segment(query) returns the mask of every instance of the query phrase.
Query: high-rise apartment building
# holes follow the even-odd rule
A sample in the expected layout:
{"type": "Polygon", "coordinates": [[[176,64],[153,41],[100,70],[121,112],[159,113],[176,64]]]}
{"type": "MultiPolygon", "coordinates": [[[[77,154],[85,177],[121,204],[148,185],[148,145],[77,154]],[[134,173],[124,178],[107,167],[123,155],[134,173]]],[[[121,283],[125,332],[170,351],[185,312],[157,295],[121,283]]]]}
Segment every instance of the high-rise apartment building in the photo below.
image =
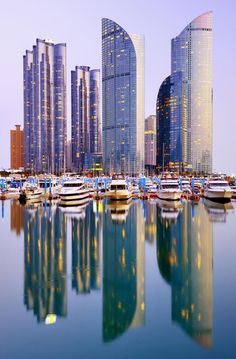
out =
{"type": "Polygon", "coordinates": [[[144,168],[144,40],[143,36],[129,34],[119,25],[113,21],[106,18],[102,20],[102,77],[103,111],[103,152],[104,168],[106,172],[141,173],[144,168]]]}
{"type": "Polygon", "coordinates": [[[15,130],[11,130],[10,133],[10,143],[11,163],[11,169],[18,169],[24,167],[24,134],[23,130],[21,130],[20,125],[15,125],[15,130]]]}
{"type": "Polygon", "coordinates": [[[27,51],[23,58],[24,67],[24,127],[25,135],[24,139],[25,147],[25,170],[32,172],[43,172],[60,173],[64,171],[65,167],[66,129],[66,51],[66,43],[55,44],[50,40],[43,40],[37,39],[32,51],[27,51]]]}
{"type": "Polygon", "coordinates": [[[145,167],[149,173],[153,173],[155,169],[156,165],[156,117],[155,115],[151,115],[145,119],[145,167]]]}
{"type": "Polygon", "coordinates": [[[212,106],[213,102],[212,89],[212,12],[208,12],[198,17],[189,24],[176,38],[172,39],[171,58],[171,76],[164,81],[159,92],[157,103],[157,122],[161,126],[167,126],[165,137],[169,137],[169,143],[167,143],[162,134],[158,134],[157,147],[157,159],[159,168],[165,162],[167,168],[178,168],[182,170],[205,173],[210,173],[212,170],[212,106]],[[172,152],[176,152],[177,156],[171,156],[172,152]],[[175,127],[173,140],[173,126],[175,127]],[[162,115],[166,112],[166,118],[162,115]],[[176,135],[179,130],[179,136],[176,135]]]}
{"type": "Polygon", "coordinates": [[[100,105],[100,70],[92,70],[87,66],[76,66],[75,70],[71,72],[71,92],[72,114],[72,163],[74,170],[79,171],[92,170],[96,161],[97,156],[101,156],[102,149],[101,146],[101,128],[100,105]]]}

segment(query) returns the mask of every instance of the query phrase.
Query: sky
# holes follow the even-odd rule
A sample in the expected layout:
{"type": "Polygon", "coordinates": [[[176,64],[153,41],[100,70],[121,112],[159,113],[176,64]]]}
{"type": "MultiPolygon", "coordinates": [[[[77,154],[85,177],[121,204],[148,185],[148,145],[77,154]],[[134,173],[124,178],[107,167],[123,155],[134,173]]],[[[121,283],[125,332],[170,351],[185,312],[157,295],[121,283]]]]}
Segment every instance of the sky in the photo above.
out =
{"type": "Polygon", "coordinates": [[[92,68],[101,68],[101,21],[103,17],[110,18],[124,28],[127,32],[145,35],[145,115],[155,114],[156,97],[161,83],[170,73],[170,60],[171,39],[176,36],[196,17],[209,10],[213,10],[213,89],[214,93],[213,124],[213,170],[236,174],[236,152],[234,145],[236,129],[234,101],[236,101],[234,88],[236,76],[234,70],[236,62],[236,23],[235,19],[236,7],[236,0],[121,0],[117,1],[107,0],[40,0],[14,0],[1,2],[0,23],[1,44],[0,65],[0,141],[1,145],[0,156],[0,169],[10,167],[10,131],[16,123],[23,125],[23,55],[26,49],[31,50],[37,38],[46,39],[53,39],[56,43],[67,42],[67,70],[68,74],[67,87],[68,109],[68,137],[70,137],[70,71],[77,65],[86,65],[92,68]]]}

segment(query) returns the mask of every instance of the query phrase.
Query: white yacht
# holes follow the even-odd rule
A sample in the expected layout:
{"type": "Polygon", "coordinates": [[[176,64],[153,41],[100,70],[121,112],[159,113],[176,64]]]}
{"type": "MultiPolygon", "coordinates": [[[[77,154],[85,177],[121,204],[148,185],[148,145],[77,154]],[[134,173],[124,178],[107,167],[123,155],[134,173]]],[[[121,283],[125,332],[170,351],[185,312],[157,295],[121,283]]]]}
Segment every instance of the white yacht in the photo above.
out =
{"type": "Polygon", "coordinates": [[[236,199],[236,186],[233,186],[231,187],[232,191],[232,198],[235,199],[236,199]]]}
{"type": "Polygon", "coordinates": [[[132,196],[132,192],[125,179],[117,177],[115,177],[112,181],[108,191],[107,190],[106,196],[111,200],[115,200],[119,201],[122,200],[129,200],[132,196]]]}
{"type": "Polygon", "coordinates": [[[65,181],[60,191],[59,190],[60,201],[60,205],[63,206],[71,206],[82,205],[88,202],[89,200],[89,194],[90,194],[89,190],[84,183],[83,180],[77,179],[73,180],[71,180],[65,181]]]}
{"type": "Polygon", "coordinates": [[[233,192],[229,185],[229,184],[224,178],[218,177],[211,177],[207,182],[204,189],[204,197],[208,199],[213,201],[225,203],[230,202],[233,194],[233,192]]]}
{"type": "Polygon", "coordinates": [[[180,190],[179,181],[176,179],[169,178],[171,179],[165,178],[167,179],[162,179],[159,185],[159,188],[157,194],[158,198],[164,200],[179,200],[181,199],[182,191],[180,190]]]}
{"type": "Polygon", "coordinates": [[[30,201],[35,202],[39,202],[41,199],[43,192],[43,191],[36,186],[27,184],[27,185],[24,186],[21,191],[20,194],[19,198],[20,202],[30,201]]]}
{"type": "Polygon", "coordinates": [[[58,194],[60,190],[63,187],[58,183],[59,182],[55,179],[45,178],[47,179],[40,179],[39,182],[39,187],[42,191],[45,198],[58,198],[59,195],[58,194]]]}

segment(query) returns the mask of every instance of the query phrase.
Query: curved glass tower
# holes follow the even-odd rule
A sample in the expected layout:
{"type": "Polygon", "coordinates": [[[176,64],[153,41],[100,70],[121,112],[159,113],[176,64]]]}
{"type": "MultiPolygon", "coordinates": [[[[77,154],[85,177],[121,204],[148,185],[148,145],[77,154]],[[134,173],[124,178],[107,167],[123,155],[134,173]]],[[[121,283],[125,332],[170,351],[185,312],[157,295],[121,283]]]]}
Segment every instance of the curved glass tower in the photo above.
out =
{"type": "Polygon", "coordinates": [[[109,172],[139,173],[143,171],[144,165],[144,37],[137,35],[130,35],[121,27],[110,19],[102,19],[102,83],[103,105],[103,141],[104,171],[109,172]]]}
{"type": "Polygon", "coordinates": [[[182,72],[184,87],[184,93],[187,103],[187,161],[191,166],[193,171],[207,173],[212,172],[212,12],[207,12],[193,20],[176,38],[172,39],[172,56],[171,73],[182,72]]]}

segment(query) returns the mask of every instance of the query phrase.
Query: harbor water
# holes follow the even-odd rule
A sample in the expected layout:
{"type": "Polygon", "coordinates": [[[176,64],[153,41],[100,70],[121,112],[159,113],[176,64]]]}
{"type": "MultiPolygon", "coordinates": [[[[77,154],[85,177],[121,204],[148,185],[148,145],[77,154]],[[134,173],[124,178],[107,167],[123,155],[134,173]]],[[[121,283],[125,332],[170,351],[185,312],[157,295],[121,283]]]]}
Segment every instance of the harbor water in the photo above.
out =
{"type": "Polygon", "coordinates": [[[83,358],[236,358],[235,333],[236,311],[236,202],[219,204],[201,199],[198,205],[186,200],[178,205],[154,200],[145,201],[135,200],[120,204],[110,204],[106,201],[90,201],[86,207],[77,209],[60,208],[57,203],[33,203],[21,206],[18,201],[0,201],[0,275],[1,281],[0,314],[0,359],[83,358]]]}

